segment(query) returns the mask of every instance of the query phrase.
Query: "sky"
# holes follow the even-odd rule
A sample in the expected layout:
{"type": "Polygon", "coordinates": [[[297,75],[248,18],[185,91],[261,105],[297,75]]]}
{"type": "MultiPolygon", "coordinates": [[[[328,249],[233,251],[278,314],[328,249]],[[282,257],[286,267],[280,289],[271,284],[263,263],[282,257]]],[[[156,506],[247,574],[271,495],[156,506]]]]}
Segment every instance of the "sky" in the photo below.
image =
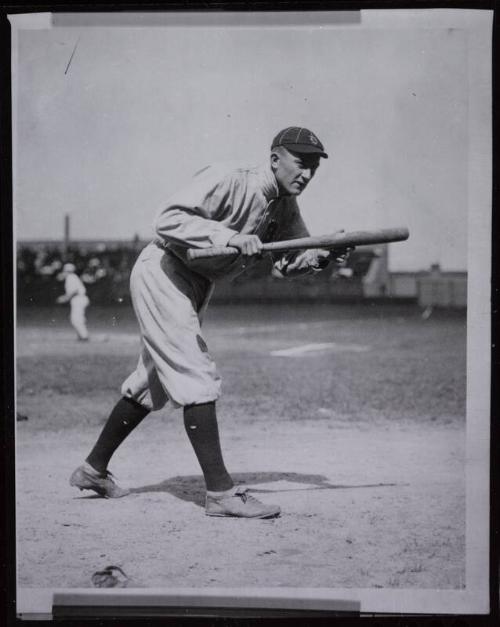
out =
{"type": "Polygon", "coordinates": [[[466,270],[471,245],[469,228],[471,212],[489,211],[488,205],[471,190],[471,158],[480,158],[488,165],[489,84],[477,81],[488,74],[488,49],[477,49],[467,27],[478,23],[483,37],[488,34],[488,20],[474,12],[364,11],[353,20],[337,20],[306,13],[262,22],[236,17],[232,20],[201,19],[195,24],[166,17],[152,25],[120,25],[82,25],[82,20],[34,28],[19,27],[15,40],[14,95],[14,210],[16,239],[57,239],[63,236],[64,214],[69,214],[73,239],[127,239],[152,237],[152,218],[168,197],[205,165],[224,160],[254,164],[267,161],[272,136],[288,125],[307,126],[319,136],[329,155],[298,202],[312,235],[338,231],[404,226],[410,229],[410,240],[390,246],[391,270],[423,270],[438,262],[445,270],[466,270]]]}

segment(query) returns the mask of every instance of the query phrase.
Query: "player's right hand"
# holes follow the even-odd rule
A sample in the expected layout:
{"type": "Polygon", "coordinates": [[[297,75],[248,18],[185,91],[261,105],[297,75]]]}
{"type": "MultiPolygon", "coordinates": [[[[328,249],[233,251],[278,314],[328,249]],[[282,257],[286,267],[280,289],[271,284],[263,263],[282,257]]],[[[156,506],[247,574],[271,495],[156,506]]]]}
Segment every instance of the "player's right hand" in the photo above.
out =
{"type": "Polygon", "coordinates": [[[229,246],[238,248],[243,255],[248,256],[257,255],[261,253],[262,249],[262,243],[260,239],[257,235],[247,234],[236,234],[229,240],[228,245],[229,246]]]}

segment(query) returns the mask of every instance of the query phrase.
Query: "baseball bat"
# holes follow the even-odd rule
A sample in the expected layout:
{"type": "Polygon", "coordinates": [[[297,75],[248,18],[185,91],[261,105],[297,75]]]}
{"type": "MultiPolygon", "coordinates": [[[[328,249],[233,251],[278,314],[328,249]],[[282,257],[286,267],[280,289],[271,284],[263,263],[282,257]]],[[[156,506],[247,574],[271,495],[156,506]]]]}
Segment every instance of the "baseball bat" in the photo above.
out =
{"type": "MultiPolygon", "coordinates": [[[[262,252],[285,252],[293,250],[318,248],[329,249],[354,247],[364,245],[373,245],[407,240],[409,236],[409,230],[404,227],[396,228],[336,233],[329,235],[307,237],[294,239],[263,243],[262,252]]],[[[226,246],[204,248],[191,248],[187,250],[187,260],[203,259],[213,257],[234,256],[240,254],[240,250],[236,247],[226,246]]]]}

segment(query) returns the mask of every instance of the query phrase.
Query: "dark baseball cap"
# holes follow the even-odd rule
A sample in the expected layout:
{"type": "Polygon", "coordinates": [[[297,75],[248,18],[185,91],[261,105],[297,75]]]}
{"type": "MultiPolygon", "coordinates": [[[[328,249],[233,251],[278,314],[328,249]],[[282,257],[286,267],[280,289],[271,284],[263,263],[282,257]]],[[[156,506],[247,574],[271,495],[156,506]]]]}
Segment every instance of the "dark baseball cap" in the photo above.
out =
{"type": "Polygon", "coordinates": [[[302,127],[287,127],[278,133],[274,139],[271,146],[271,150],[276,147],[282,146],[293,152],[313,154],[317,154],[324,158],[328,158],[328,154],[324,150],[323,144],[313,132],[306,128],[302,127]]]}

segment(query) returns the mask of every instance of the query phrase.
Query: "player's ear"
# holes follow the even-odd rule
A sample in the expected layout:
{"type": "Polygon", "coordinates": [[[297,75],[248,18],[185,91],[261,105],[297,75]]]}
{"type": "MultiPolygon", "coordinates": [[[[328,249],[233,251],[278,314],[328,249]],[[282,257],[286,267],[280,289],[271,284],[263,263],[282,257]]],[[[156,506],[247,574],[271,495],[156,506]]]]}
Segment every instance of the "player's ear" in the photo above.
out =
{"type": "Polygon", "coordinates": [[[272,170],[274,171],[277,169],[279,162],[279,153],[276,151],[272,151],[270,157],[270,162],[272,170]]]}

